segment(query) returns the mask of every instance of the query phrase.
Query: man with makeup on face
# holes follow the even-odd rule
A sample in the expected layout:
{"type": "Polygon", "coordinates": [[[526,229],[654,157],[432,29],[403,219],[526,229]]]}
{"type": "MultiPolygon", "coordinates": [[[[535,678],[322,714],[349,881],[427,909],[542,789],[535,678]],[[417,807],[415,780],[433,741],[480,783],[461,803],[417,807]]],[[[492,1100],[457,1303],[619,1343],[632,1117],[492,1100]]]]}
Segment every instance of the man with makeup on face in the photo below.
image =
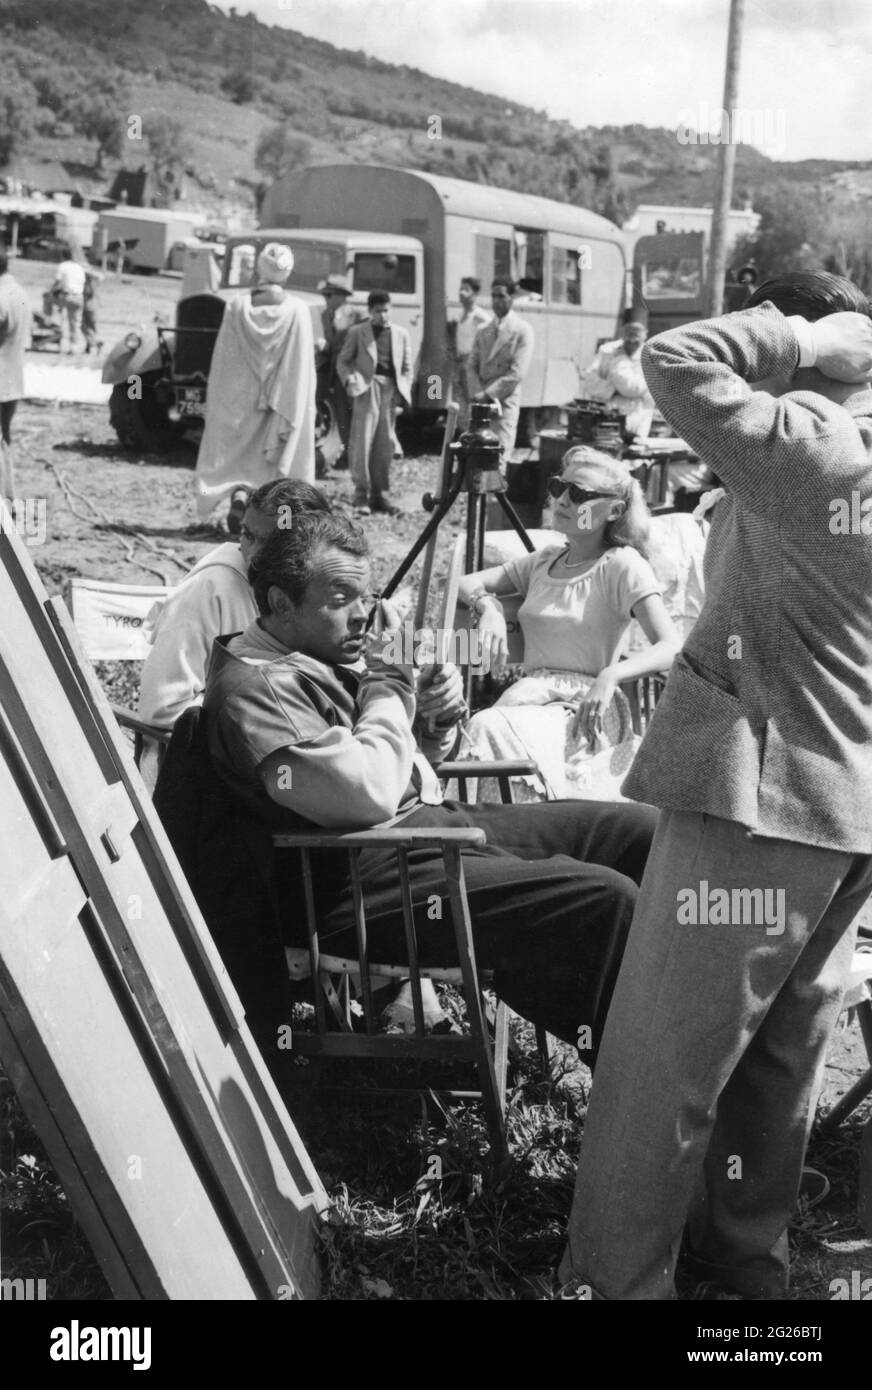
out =
{"type": "MultiPolygon", "coordinates": [[[[579,1044],[586,1059],[593,1062],[652,832],[651,808],[595,802],[557,802],[536,806],[471,806],[444,800],[433,766],[454,750],[464,704],[459,673],[451,666],[417,668],[396,660],[396,617],[387,606],[385,632],[367,636],[371,576],[367,541],[357,524],[337,516],[303,516],[268,537],[251,571],[260,616],[243,633],[216,640],[202,708],[213,768],[247,814],[269,829],[368,828],[386,824],[416,827],[482,827],[488,839],[484,848],[462,851],[477,962],[494,973],[494,988],[513,1009],[565,1040],[579,1044]]],[[[409,856],[409,873],[421,962],[445,965],[457,957],[441,851],[422,847],[409,856]]],[[[402,959],[405,946],[401,893],[395,856],[379,849],[363,853],[360,863],[372,959],[402,959]]],[[[321,949],[346,953],[354,948],[353,905],[346,854],[324,853],[315,866],[315,891],[321,949]]],[[[301,891],[295,854],[277,855],[278,902],[297,904],[301,891]]],[[[300,915],[288,911],[286,932],[302,931],[300,915]]]]}

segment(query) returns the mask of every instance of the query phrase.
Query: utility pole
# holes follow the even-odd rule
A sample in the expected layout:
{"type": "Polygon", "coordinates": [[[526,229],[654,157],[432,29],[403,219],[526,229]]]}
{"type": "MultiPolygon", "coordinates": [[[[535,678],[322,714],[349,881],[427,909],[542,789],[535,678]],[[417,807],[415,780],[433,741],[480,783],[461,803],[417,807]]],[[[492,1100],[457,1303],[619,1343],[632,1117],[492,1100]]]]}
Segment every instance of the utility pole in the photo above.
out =
{"type": "Polygon", "coordinates": [[[716,197],[712,220],[709,254],[709,315],[715,317],[723,311],[723,291],[726,268],[728,236],[728,217],[731,205],[736,151],[733,113],[736,108],[745,0],[731,0],[724,86],[723,109],[726,114],[726,131],[722,123],[721,140],[718,153],[716,197]]]}

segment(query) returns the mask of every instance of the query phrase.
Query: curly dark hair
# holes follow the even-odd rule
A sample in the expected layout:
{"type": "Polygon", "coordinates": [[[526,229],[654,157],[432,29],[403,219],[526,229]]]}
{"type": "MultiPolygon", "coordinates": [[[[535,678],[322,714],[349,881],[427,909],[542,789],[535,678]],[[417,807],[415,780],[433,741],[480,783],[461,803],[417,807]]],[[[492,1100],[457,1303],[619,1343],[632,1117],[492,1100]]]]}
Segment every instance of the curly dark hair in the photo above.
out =
{"type": "Polygon", "coordinates": [[[290,478],[281,478],[264,484],[252,491],[248,497],[246,504],[267,515],[277,515],[282,506],[290,507],[292,515],[321,512],[328,513],[332,510],[331,502],[321,490],[306,481],[290,478]]]}
{"type": "Polygon", "coordinates": [[[294,515],[291,527],[276,529],[267,539],[249,568],[249,578],[261,616],[270,616],[269,591],[274,586],[282,590],[296,607],[301,604],[316,570],[319,557],[323,549],[334,548],[353,556],[366,557],[369,553],[369,546],[364,532],[356,522],[338,513],[317,512],[294,515]]]}

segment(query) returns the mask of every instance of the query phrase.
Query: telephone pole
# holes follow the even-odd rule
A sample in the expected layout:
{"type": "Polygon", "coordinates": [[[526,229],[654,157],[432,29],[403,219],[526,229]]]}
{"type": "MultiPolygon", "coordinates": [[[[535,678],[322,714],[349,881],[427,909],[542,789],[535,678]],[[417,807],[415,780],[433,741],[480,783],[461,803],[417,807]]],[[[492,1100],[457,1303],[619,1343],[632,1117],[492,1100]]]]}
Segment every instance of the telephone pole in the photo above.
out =
{"type": "Polygon", "coordinates": [[[733,116],[737,101],[741,46],[741,38],[745,0],[731,0],[724,86],[723,109],[726,114],[727,130],[722,126],[722,137],[718,152],[716,197],[712,220],[709,254],[709,315],[713,317],[722,313],[728,241],[728,217],[731,205],[736,151],[733,116]]]}

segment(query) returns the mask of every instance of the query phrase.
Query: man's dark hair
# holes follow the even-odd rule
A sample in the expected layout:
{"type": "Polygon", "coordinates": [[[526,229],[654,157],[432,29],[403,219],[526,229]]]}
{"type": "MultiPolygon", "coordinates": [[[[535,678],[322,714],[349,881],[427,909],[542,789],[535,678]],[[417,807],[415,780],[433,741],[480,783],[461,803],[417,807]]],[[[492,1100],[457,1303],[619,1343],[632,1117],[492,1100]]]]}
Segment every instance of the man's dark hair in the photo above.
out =
{"type": "Polygon", "coordinates": [[[6,273],[8,266],[8,253],[4,248],[0,247],[0,274],[6,273]]]}
{"type": "Polygon", "coordinates": [[[391,297],[388,291],[384,290],[373,290],[368,294],[367,304],[369,309],[385,305],[391,304],[391,297]]]}
{"type": "Polygon", "coordinates": [[[276,586],[286,594],[295,606],[299,606],[316,571],[319,558],[324,549],[335,548],[357,558],[369,555],[369,546],[363,530],[353,521],[339,513],[319,513],[295,515],[291,528],[275,530],[268,538],[249,569],[249,579],[260,614],[268,617],[271,612],[268,596],[271,587],[276,586]]]}
{"type": "Polygon", "coordinates": [[[469,275],[461,278],[460,285],[468,285],[476,294],[480,292],[481,286],[481,280],[474,276],[469,275]]]}
{"type": "Polygon", "coordinates": [[[491,285],[491,290],[501,287],[506,289],[508,294],[513,297],[517,291],[517,286],[515,281],[508,275],[501,275],[494,278],[491,285]]]}
{"type": "Polygon", "coordinates": [[[811,322],[837,312],[851,311],[870,315],[870,304],[866,297],[856,285],[845,277],[822,271],[796,271],[768,279],[756,289],[746,302],[746,309],[769,301],[785,315],[798,315],[811,322]]]}
{"type": "Polygon", "coordinates": [[[251,492],[246,505],[268,516],[277,515],[281,506],[290,507],[292,516],[305,513],[331,513],[332,504],[323,492],[308,482],[297,479],[282,478],[268,482],[251,492]]]}

